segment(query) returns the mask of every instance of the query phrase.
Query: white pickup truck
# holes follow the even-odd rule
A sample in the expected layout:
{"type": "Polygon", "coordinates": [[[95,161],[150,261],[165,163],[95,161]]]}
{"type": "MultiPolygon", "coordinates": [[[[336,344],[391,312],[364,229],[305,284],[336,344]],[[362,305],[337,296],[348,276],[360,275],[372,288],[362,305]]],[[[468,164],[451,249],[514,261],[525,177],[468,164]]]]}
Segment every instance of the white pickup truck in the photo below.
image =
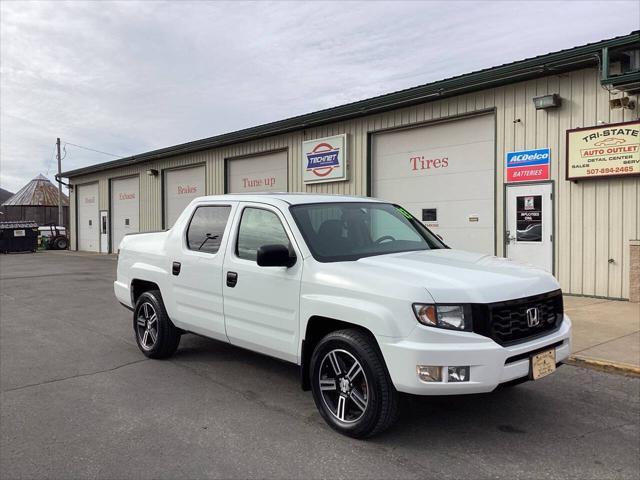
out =
{"type": "Polygon", "coordinates": [[[137,343],[146,357],[165,358],[176,352],[182,333],[192,332],[300,365],[302,387],[311,391],[321,415],[336,431],[358,438],[374,435],[391,425],[398,416],[398,392],[421,395],[444,395],[489,392],[501,384],[508,385],[548,375],[569,355],[571,348],[571,322],[563,311],[562,294],[554,277],[543,270],[488,255],[451,249],[402,207],[370,198],[299,194],[257,194],[202,197],[192,201],[169,231],[124,236],[119,251],[115,297],[133,312],[133,326],[137,343]]]}

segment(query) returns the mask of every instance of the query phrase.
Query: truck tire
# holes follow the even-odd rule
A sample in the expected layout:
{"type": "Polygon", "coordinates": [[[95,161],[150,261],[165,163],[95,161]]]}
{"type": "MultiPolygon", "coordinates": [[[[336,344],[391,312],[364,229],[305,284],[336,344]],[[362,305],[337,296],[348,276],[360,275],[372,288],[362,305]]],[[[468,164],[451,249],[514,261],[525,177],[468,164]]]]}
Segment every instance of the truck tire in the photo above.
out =
{"type": "Polygon", "coordinates": [[[374,338],[367,332],[356,329],[347,329],[329,333],[318,344],[314,350],[310,364],[311,383],[314,400],[321,415],[332,428],[341,433],[354,438],[364,438],[373,436],[385,430],[397,420],[399,413],[399,401],[398,394],[393,385],[382,356],[374,338]]]}
{"type": "Polygon", "coordinates": [[[180,334],[167,315],[159,290],[153,290],[142,293],[138,299],[134,310],[133,321],[133,327],[137,345],[145,356],[155,359],[160,359],[167,358],[174,354],[178,347],[180,340],[180,334]]]}

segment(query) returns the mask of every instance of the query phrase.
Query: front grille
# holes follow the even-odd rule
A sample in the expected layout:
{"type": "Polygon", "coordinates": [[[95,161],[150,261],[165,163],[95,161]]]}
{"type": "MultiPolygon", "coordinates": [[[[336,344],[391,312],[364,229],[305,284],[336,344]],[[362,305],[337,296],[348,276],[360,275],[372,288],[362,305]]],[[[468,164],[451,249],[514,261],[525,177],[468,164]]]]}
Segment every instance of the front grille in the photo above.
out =
{"type": "Polygon", "coordinates": [[[473,328],[475,332],[489,337],[501,345],[508,345],[526,341],[554,330],[558,328],[563,318],[563,303],[561,290],[545,294],[508,301],[476,306],[473,313],[473,328]],[[528,309],[537,309],[538,315],[538,324],[530,326],[527,316],[528,309]]]}

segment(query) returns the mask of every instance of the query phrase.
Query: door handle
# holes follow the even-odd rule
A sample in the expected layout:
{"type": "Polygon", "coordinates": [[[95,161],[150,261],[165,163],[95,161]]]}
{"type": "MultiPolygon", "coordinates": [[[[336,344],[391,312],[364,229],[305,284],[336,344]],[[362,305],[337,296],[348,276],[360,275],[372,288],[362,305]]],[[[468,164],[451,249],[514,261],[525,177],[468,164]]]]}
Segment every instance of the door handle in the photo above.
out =
{"type": "Polygon", "coordinates": [[[516,240],[516,238],[515,236],[511,236],[511,232],[508,230],[506,231],[505,232],[505,244],[507,244],[507,245],[516,240]]]}
{"type": "Polygon", "coordinates": [[[237,283],[238,278],[238,274],[235,272],[228,271],[227,274],[226,281],[226,285],[231,288],[235,287],[237,283]]]}
{"type": "Polygon", "coordinates": [[[180,274],[181,268],[181,263],[179,262],[173,262],[172,267],[172,274],[176,276],[180,274]]]}

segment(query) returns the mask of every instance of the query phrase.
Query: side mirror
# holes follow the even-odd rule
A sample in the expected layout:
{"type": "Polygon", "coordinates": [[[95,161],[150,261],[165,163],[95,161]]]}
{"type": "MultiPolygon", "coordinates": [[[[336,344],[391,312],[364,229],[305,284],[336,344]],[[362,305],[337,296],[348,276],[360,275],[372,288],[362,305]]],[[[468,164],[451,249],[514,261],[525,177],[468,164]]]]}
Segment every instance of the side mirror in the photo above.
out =
{"type": "Polygon", "coordinates": [[[258,248],[257,253],[257,265],[263,267],[284,267],[291,268],[296,262],[296,258],[295,253],[292,257],[288,248],[285,245],[278,244],[274,245],[264,245],[258,248]]]}

